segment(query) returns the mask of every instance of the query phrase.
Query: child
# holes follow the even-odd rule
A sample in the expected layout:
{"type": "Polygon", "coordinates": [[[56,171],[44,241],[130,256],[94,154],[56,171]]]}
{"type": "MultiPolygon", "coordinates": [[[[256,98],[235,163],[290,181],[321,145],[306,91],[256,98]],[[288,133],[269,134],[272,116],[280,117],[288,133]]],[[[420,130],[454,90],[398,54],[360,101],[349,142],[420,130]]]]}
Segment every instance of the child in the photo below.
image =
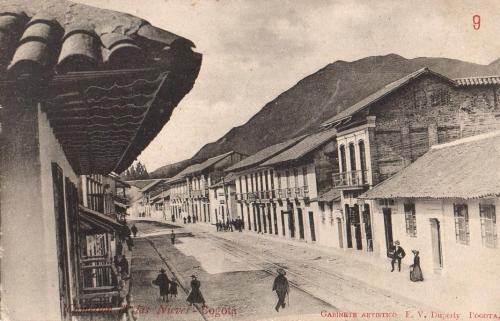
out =
{"type": "Polygon", "coordinates": [[[170,283],[170,287],[169,292],[171,296],[171,298],[175,296],[176,298],[177,294],[177,289],[178,285],[175,279],[173,277],[170,283]]]}

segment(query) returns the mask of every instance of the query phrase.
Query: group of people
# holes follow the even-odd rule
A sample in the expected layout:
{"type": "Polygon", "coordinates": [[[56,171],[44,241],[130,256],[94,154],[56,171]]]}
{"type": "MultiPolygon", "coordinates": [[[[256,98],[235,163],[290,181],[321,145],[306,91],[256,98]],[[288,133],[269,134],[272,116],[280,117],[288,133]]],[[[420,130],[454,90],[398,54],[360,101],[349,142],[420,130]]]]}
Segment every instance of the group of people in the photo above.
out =
{"type": "Polygon", "coordinates": [[[196,223],[197,219],[198,220],[196,216],[192,215],[194,216],[188,215],[187,217],[183,217],[184,224],[189,223],[196,223]]]}
{"type": "MultiPolygon", "coordinates": [[[[158,275],[156,279],[152,281],[152,284],[158,286],[160,291],[160,299],[165,302],[168,302],[169,296],[170,294],[170,299],[177,296],[178,291],[177,290],[178,284],[175,279],[176,278],[169,279],[166,273],[165,269],[161,268],[158,275]]],[[[201,303],[202,307],[206,307],[205,300],[200,290],[201,286],[201,282],[197,278],[197,276],[193,274],[191,277],[191,290],[186,300],[188,301],[190,306],[196,303],[201,303]]]]}
{"type": "Polygon", "coordinates": [[[156,279],[152,281],[152,285],[153,284],[159,287],[160,295],[161,300],[165,302],[169,302],[169,294],[171,299],[174,297],[177,297],[177,293],[178,293],[177,289],[178,285],[175,279],[176,278],[169,279],[166,273],[166,269],[161,268],[158,275],[156,279]]]}
{"type": "MultiPolygon", "coordinates": [[[[401,271],[401,263],[402,259],[406,256],[405,250],[401,247],[400,243],[397,239],[391,249],[390,247],[389,255],[391,259],[391,272],[393,272],[395,268],[395,264],[397,263],[398,271],[401,271]]],[[[418,250],[412,250],[414,257],[413,264],[410,265],[410,280],[414,282],[422,281],[424,280],[422,271],[420,265],[420,259],[418,250]]]]}
{"type": "Polygon", "coordinates": [[[228,218],[226,222],[220,221],[219,220],[216,224],[215,223],[217,232],[222,231],[229,231],[234,232],[232,231],[237,230],[241,233],[244,228],[244,222],[238,216],[238,218],[230,220],[228,218]]]}

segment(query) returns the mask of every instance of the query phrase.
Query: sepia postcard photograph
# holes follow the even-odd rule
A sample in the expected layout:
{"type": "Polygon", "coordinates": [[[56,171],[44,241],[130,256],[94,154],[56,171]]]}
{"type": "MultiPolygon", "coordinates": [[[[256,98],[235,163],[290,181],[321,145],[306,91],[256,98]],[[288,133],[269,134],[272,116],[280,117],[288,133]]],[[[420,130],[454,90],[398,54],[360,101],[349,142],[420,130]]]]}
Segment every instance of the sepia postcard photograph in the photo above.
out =
{"type": "Polygon", "coordinates": [[[491,0],[0,0],[0,321],[500,321],[500,228],[496,213],[500,205],[500,2],[491,0]]]}

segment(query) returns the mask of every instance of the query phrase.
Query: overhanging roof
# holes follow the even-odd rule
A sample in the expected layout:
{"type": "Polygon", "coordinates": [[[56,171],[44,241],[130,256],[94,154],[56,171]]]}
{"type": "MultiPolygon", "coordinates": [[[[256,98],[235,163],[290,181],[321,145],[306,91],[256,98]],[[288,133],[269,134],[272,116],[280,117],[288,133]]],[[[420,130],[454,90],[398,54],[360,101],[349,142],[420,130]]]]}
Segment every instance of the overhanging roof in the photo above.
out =
{"type": "Polygon", "coordinates": [[[392,93],[398,89],[404,86],[413,80],[423,75],[430,74],[440,78],[454,85],[456,84],[453,81],[445,76],[435,72],[427,68],[422,68],[405,76],[393,82],[386,85],[377,91],[361,100],[355,104],[344,110],[328,120],[321,125],[327,126],[336,122],[341,121],[348,118],[354,114],[364,109],[377,102],[388,95],[392,93]]]}
{"type": "Polygon", "coordinates": [[[404,169],[390,178],[364,193],[360,198],[371,199],[404,198],[421,198],[440,199],[451,198],[470,199],[500,196],[500,131],[496,131],[455,141],[440,145],[433,146],[428,152],[404,169]]]}
{"type": "Polygon", "coordinates": [[[13,96],[0,102],[7,109],[20,107],[9,99],[27,97],[41,103],[44,112],[74,171],[78,174],[107,174],[112,171],[119,173],[128,167],[157,134],[168,120],[174,108],[191,89],[198,74],[202,56],[192,51],[193,42],[155,27],[143,20],[123,13],[100,9],[62,0],[27,1],[23,0],[3,0],[0,6],[0,88],[13,96]]]}
{"type": "Polygon", "coordinates": [[[329,129],[320,132],[309,135],[295,145],[285,150],[279,154],[268,160],[261,165],[263,166],[273,166],[298,160],[316,149],[329,141],[335,137],[337,133],[335,129],[329,129]]]}
{"type": "Polygon", "coordinates": [[[80,219],[82,220],[91,226],[95,227],[95,228],[107,231],[114,231],[119,232],[123,229],[124,225],[116,220],[103,214],[85,207],[79,204],[79,211],[80,219]]]}
{"type": "Polygon", "coordinates": [[[297,143],[305,137],[305,134],[274,145],[262,149],[254,154],[249,156],[241,161],[231,166],[226,169],[227,172],[234,171],[239,171],[244,170],[251,167],[256,166],[276,155],[282,151],[292,146],[297,143]]]}

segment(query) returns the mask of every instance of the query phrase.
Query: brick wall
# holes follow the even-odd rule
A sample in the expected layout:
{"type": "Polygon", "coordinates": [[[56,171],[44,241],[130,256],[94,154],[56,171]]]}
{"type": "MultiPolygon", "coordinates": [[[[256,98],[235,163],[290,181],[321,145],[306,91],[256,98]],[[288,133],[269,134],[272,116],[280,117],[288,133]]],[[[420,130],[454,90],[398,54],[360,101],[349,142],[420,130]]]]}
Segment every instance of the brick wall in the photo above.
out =
{"type": "Polygon", "coordinates": [[[377,152],[376,166],[377,170],[374,174],[375,185],[391,176],[415,160],[426,152],[432,144],[443,143],[493,130],[500,129],[500,107],[497,98],[500,94],[500,86],[455,87],[443,80],[432,75],[428,75],[420,78],[386,98],[371,106],[369,112],[364,114],[376,116],[376,127],[370,138],[370,144],[376,148],[377,152]]]}

